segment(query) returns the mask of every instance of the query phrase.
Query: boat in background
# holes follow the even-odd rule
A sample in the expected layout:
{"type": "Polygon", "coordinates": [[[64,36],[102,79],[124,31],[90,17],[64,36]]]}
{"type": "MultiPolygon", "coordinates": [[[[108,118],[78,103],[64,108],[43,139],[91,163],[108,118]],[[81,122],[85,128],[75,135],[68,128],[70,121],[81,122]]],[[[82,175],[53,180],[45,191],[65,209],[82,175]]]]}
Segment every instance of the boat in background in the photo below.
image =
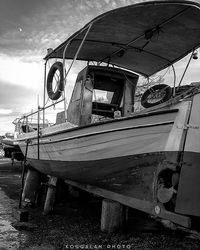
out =
{"type": "Polygon", "coordinates": [[[19,145],[30,167],[42,173],[64,179],[68,183],[88,191],[119,202],[125,205],[174,222],[185,227],[191,227],[191,217],[200,217],[200,188],[199,184],[200,174],[199,162],[200,158],[200,83],[194,83],[181,87],[181,81],[171,86],[163,84],[156,85],[146,90],[141,99],[141,103],[143,107],[140,111],[135,111],[135,96],[139,75],[148,77],[168,67],[174,68],[174,63],[191,53],[184,75],[192,58],[197,59],[196,51],[200,44],[200,5],[190,1],[153,1],[128,6],[110,11],[101,15],[90,22],[55,49],[50,51],[45,58],[45,66],[54,60],[44,83],[51,104],[47,106],[44,92],[44,104],[42,108],[38,107],[38,113],[42,113],[45,119],[45,110],[63,101],[65,110],[58,114],[56,124],[33,132],[21,133],[18,137],[19,145]],[[68,108],[66,102],[66,82],[67,76],[75,60],[86,61],[88,65],[78,74],[68,108]],[[67,71],[65,60],[73,60],[67,71]]]}
{"type": "MultiPolygon", "coordinates": [[[[38,130],[38,120],[33,119],[32,116],[35,114],[32,111],[30,116],[27,116],[23,115],[22,117],[14,119],[13,124],[15,125],[15,129],[14,133],[6,133],[4,137],[3,137],[1,141],[4,152],[4,157],[10,158],[12,159],[12,163],[14,163],[14,160],[21,161],[25,160],[24,159],[24,156],[18,144],[18,141],[17,136],[20,134],[32,132],[38,130]]],[[[40,125],[39,129],[46,127],[50,124],[48,122],[46,119],[46,123],[41,125],[40,125]]]]}
{"type": "Polygon", "coordinates": [[[23,161],[24,157],[20,148],[18,144],[18,142],[16,138],[14,138],[14,134],[12,133],[6,133],[3,139],[2,140],[2,145],[4,152],[4,157],[9,158],[11,158],[13,160],[15,159],[19,161],[23,161]]]}

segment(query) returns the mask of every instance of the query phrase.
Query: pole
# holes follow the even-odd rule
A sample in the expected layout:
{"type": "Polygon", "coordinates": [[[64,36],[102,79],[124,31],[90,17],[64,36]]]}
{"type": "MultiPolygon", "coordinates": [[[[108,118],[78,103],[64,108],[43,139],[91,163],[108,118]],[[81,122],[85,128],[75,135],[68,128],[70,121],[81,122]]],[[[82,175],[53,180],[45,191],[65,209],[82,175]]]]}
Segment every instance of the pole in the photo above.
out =
{"type": "MultiPolygon", "coordinates": [[[[66,84],[66,79],[73,65],[76,60],[79,53],[82,47],[91,28],[93,23],[91,23],[87,28],[86,32],[81,42],[81,43],[78,48],[72,62],[69,67],[66,73],[65,70],[65,57],[66,51],[68,47],[69,46],[71,41],[68,42],[65,47],[63,53],[63,64],[64,80],[64,87],[66,84]]],[[[65,87],[64,90],[64,104],[65,118],[65,122],[67,119],[67,115],[66,104],[66,100],[65,87]]]]}
{"type": "Polygon", "coordinates": [[[40,157],[40,151],[39,153],[40,147],[39,143],[40,135],[40,112],[39,99],[39,95],[38,98],[38,121],[37,136],[37,144],[38,158],[39,161],[40,157]]]}
{"type": "Polygon", "coordinates": [[[22,195],[24,187],[24,179],[25,175],[26,163],[28,148],[29,140],[27,140],[26,144],[26,148],[24,157],[23,166],[22,173],[21,188],[20,197],[19,204],[19,208],[21,208],[22,199],[22,195]]]}
{"type": "Polygon", "coordinates": [[[44,126],[45,122],[45,104],[46,90],[46,75],[47,61],[45,61],[44,68],[44,82],[43,97],[43,129],[45,125],[44,126]]]}

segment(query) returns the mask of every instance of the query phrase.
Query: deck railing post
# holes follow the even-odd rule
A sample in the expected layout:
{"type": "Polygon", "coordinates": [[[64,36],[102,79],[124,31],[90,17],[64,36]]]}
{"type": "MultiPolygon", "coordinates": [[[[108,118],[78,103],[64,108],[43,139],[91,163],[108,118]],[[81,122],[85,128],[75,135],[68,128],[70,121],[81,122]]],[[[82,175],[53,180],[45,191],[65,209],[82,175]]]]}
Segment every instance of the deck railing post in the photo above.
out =
{"type": "Polygon", "coordinates": [[[46,75],[47,61],[45,61],[44,68],[44,82],[43,97],[43,127],[44,129],[45,119],[45,104],[46,90],[46,75]]]}
{"type": "Polygon", "coordinates": [[[39,143],[40,137],[40,107],[38,103],[38,121],[37,136],[37,145],[38,157],[38,161],[40,158],[40,147],[39,143]]]}

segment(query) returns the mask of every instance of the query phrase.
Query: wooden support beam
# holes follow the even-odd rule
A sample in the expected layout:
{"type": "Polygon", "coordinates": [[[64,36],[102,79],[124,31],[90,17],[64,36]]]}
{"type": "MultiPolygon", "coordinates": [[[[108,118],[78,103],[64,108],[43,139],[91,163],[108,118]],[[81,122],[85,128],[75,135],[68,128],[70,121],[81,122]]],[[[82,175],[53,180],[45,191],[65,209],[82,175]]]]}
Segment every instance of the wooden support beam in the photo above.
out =
{"type": "Polygon", "coordinates": [[[154,215],[163,219],[169,220],[174,223],[187,228],[191,228],[191,219],[190,217],[179,214],[169,211],[166,210],[158,206],[155,206],[154,211],[153,209],[152,214],[154,214],[154,215]],[[159,213],[157,212],[155,212],[159,210],[160,209],[159,213]]]}
{"type": "Polygon", "coordinates": [[[158,205],[153,202],[148,201],[146,200],[142,200],[128,196],[127,196],[107,190],[93,186],[89,185],[83,184],[69,180],[65,180],[65,184],[66,183],[79,188],[88,192],[104,198],[110,199],[111,200],[116,201],[124,205],[144,212],[155,215],[157,217],[169,220],[175,223],[184,227],[189,228],[191,227],[191,221],[190,217],[182,215],[168,211],[163,208],[159,207],[158,205]]]}
{"type": "Polygon", "coordinates": [[[144,212],[151,213],[154,207],[154,205],[150,202],[145,200],[141,200],[131,197],[127,196],[117,193],[107,190],[93,186],[84,184],[69,180],[65,180],[65,183],[79,188],[88,192],[104,198],[110,199],[111,200],[116,201],[126,206],[134,208],[144,212]]]}
{"type": "Polygon", "coordinates": [[[46,215],[53,211],[53,207],[55,202],[56,186],[57,182],[57,178],[55,177],[50,176],[48,184],[48,188],[46,196],[46,200],[45,201],[43,214],[46,215]]]}
{"type": "Polygon", "coordinates": [[[22,196],[22,202],[23,200],[26,204],[35,205],[37,197],[37,194],[40,186],[41,178],[41,174],[37,171],[33,169],[28,169],[28,170],[27,174],[23,191],[22,196]]]}
{"type": "Polygon", "coordinates": [[[113,232],[114,232],[122,228],[124,225],[127,218],[126,213],[126,207],[119,203],[120,202],[111,201],[113,200],[104,199],[102,203],[101,225],[101,231],[110,233],[113,232]]]}

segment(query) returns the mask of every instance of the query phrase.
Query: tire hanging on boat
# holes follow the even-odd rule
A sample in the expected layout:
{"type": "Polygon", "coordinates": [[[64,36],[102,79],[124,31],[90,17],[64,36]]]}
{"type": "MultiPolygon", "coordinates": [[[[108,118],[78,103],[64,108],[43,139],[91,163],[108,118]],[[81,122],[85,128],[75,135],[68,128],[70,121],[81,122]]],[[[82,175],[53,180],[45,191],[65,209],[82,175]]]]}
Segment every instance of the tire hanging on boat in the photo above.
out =
{"type": "Polygon", "coordinates": [[[60,62],[55,62],[51,67],[48,74],[47,81],[47,91],[48,95],[51,100],[55,100],[59,99],[61,95],[63,90],[64,90],[64,83],[63,68],[63,64],[60,62]],[[58,84],[55,91],[53,88],[53,80],[57,70],[59,71],[60,77],[58,82],[56,83],[58,84]]]}
{"type": "Polygon", "coordinates": [[[152,107],[167,101],[168,100],[169,100],[172,95],[172,90],[170,86],[165,84],[158,84],[160,85],[156,85],[146,90],[142,96],[141,101],[141,105],[145,108],[147,108],[152,107]],[[149,102],[148,97],[153,94],[156,92],[160,92],[165,94],[162,97],[162,98],[155,102],[149,102]]]}

